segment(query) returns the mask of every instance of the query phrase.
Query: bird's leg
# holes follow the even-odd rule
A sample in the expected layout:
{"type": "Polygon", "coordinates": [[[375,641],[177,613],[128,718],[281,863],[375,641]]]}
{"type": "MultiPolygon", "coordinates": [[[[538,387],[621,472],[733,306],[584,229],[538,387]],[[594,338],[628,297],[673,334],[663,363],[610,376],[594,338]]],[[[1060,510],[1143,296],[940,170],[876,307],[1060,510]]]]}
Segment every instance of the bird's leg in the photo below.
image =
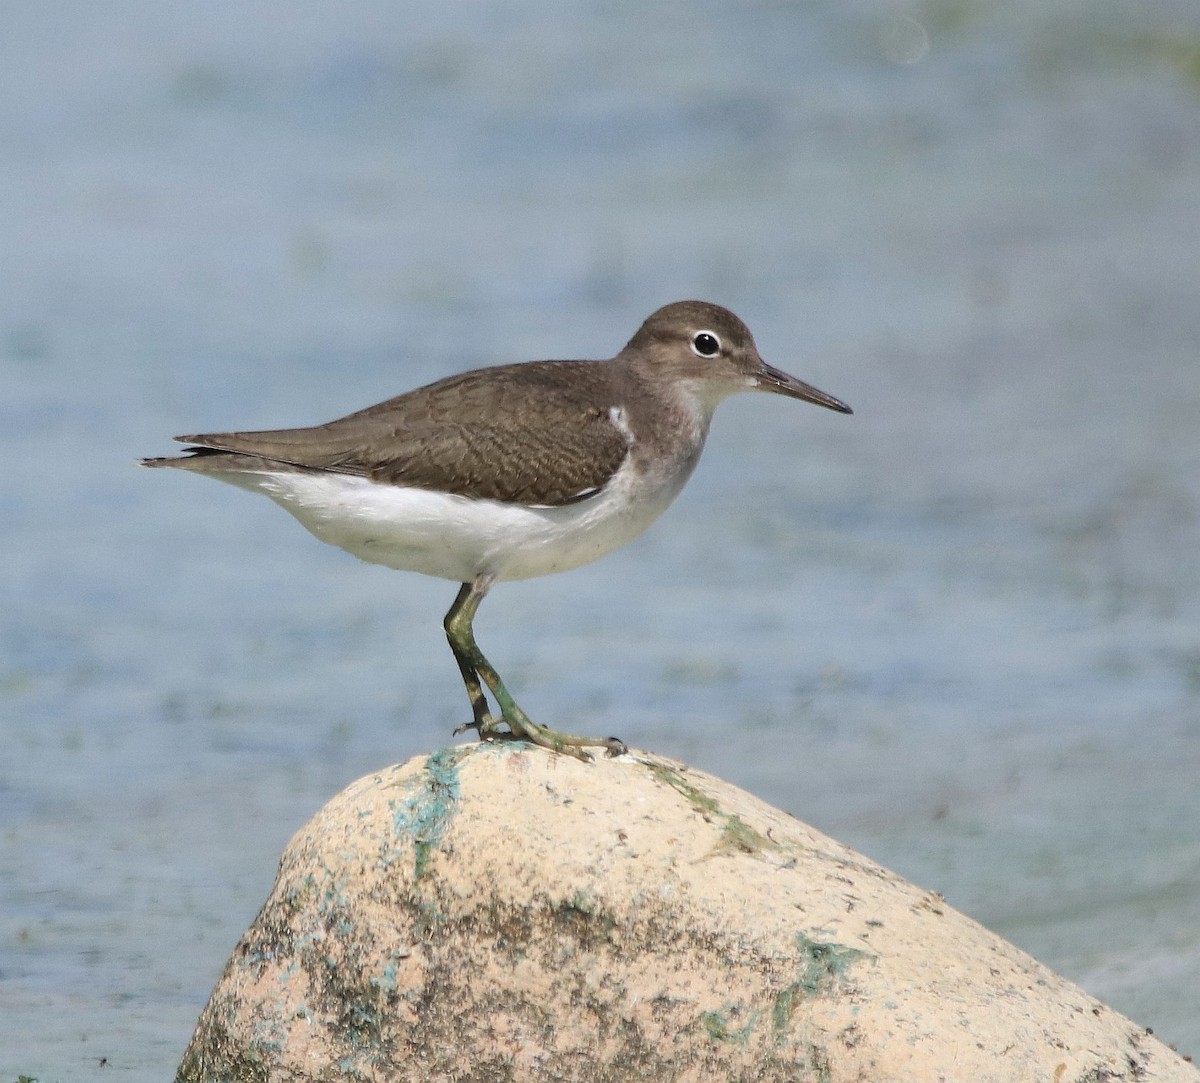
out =
{"type": "Polygon", "coordinates": [[[444,621],[447,638],[461,670],[476,720],[459,729],[476,728],[482,740],[497,736],[495,720],[489,715],[480,680],[489,688],[498,704],[503,721],[507,723],[512,736],[584,760],[592,758],[584,749],[588,747],[603,747],[613,756],[626,752],[626,746],[616,738],[596,738],[565,734],[534,723],[514,701],[498,674],[476,644],[473,631],[473,619],[480,603],[494,581],[491,576],[480,576],[469,584],[463,584],[444,621]]]}
{"type": "Polygon", "coordinates": [[[472,585],[464,582],[444,620],[444,626],[449,644],[460,670],[471,703],[474,719],[473,723],[465,723],[453,730],[456,736],[470,729],[475,729],[481,741],[493,738],[497,733],[497,724],[488,711],[488,703],[481,686],[477,669],[471,657],[471,647],[477,655],[479,649],[474,646],[471,619],[483,595],[478,595],[464,621],[461,613],[472,593],[472,585]],[[460,645],[464,627],[466,647],[460,645]]]}

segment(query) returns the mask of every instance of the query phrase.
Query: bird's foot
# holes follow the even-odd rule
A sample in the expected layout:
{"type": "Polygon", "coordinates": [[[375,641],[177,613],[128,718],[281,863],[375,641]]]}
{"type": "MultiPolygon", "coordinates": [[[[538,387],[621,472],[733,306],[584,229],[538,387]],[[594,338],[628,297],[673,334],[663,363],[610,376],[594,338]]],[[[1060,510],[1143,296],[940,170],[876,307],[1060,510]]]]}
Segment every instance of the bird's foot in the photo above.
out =
{"type": "Polygon", "coordinates": [[[570,755],[585,762],[590,762],[593,758],[586,748],[603,748],[609,757],[620,756],[628,751],[626,745],[616,737],[592,737],[567,734],[536,724],[521,712],[519,716],[504,716],[513,736],[553,751],[570,755]]]}
{"type": "Polygon", "coordinates": [[[534,723],[522,712],[503,718],[509,729],[499,729],[500,723],[486,713],[470,722],[462,724],[453,731],[454,737],[475,729],[481,742],[522,740],[553,751],[570,755],[585,762],[590,762],[593,758],[586,748],[603,748],[609,757],[620,756],[628,751],[626,745],[616,737],[590,737],[567,734],[534,723]]]}
{"type": "Polygon", "coordinates": [[[475,730],[481,742],[494,740],[498,738],[503,739],[510,736],[506,731],[499,729],[499,723],[486,711],[476,715],[472,722],[462,724],[454,729],[453,736],[458,736],[471,730],[475,730]]]}

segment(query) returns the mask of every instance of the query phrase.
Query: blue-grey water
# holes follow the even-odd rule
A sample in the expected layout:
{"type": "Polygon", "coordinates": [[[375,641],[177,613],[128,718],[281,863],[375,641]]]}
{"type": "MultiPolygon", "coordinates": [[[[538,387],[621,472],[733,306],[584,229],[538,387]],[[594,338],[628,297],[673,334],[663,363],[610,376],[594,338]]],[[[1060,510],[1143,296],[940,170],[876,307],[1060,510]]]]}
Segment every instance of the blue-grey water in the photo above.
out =
{"type": "Polygon", "coordinates": [[[315,541],[268,501],[194,477],[134,469],[178,432],[316,423],[465,367],[545,356],[610,356],[658,304],[695,295],[729,305],[750,323],[766,358],[852,403],[853,418],[763,395],[723,405],[696,477],[662,522],[617,555],[566,576],[497,587],[479,614],[478,637],[531,715],[562,728],[602,731],[717,772],[913,878],[1173,1043],[1200,1055],[1200,8],[1190,1],[864,0],[855,3],[485,4],[215,0],[202,4],[47,2],[5,5],[0,39],[0,1082],[168,1079],[229,951],[265,896],[286,839],[329,797],[360,774],[445,744],[467,705],[439,625],[454,585],[366,566],[315,541]]]}

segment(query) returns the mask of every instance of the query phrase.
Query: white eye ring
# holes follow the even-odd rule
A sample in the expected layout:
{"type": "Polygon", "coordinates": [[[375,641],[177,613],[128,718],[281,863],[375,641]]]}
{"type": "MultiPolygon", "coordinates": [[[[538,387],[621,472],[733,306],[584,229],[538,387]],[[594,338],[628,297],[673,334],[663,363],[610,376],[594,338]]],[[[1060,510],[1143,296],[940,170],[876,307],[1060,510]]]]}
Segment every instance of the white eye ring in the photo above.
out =
{"type": "Polygon", "coordinates": [[[715,356],[721,351],[722,347],[720,339],[713,331],[701,330],[693,334],[690,345],[693,353],[702,358],[711,358],[715,356]]]}

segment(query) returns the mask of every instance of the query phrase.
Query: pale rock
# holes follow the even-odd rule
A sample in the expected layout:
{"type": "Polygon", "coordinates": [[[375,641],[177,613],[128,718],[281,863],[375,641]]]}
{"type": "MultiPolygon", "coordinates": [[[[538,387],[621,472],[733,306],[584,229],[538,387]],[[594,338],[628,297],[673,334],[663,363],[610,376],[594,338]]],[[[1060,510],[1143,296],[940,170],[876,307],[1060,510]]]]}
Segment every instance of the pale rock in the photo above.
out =
{"type": "Polygon", "coordinates": [[[924,890],[724,781],[642,752],[587,764],[515,742],[453,748],[369,775],[339,794],[290,842],[269,899],[236,948],[202,1015],[178,1073],[181,1081],[633,1081],[819,1081],[825,1083],[1101,1083],[1122,1080],[1199,1083],[1200,1072],[1137,1026],[924,890]]]}

